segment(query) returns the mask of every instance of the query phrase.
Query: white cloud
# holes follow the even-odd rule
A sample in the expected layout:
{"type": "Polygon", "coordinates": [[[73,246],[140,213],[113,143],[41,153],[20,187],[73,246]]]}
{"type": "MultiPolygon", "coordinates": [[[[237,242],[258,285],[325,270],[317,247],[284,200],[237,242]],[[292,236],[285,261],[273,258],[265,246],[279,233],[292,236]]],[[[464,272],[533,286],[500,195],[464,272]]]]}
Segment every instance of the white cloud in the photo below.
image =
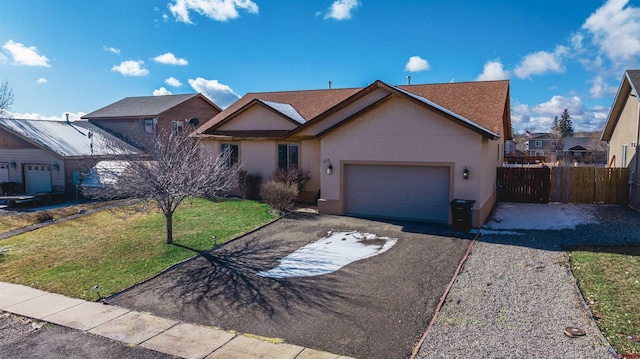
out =
{"type": "Polygon", "coordinates": [[[187,60],[183,58],[176,58],[174,54],[170,53],[167,53],[160,55],[153,58],[154,61],[159,63],[171,65],[178,65],[183,66],[188,64],[187,60]]]}
{"type": "Polygon", "coordinates": [[[219,83],[218,80],[209,80],[199,77],[195,79],[189,79],[188,81],[191,87],[196,91],[203,94],[221,108],[226,108],[240,97],[227,85],[219,83]]]}
{"type": "Polygon", "coordinates": [[[193,24],[190,18],[190,10],[199,14],[210,18],[217,21],[226,21],[230,19],[234,19],[239,16],[238,9],[247,11],[247,12],[256,14],[260,11],[258,7],[252,0],[176,0],[168,5],[169,9],[177,21],[186,23],[193,24]]]}
{"type": "Polygon", "coordinates": [[[64,112],[59,116],[45,116],[40,114],[34,113],[23,113],[9,112],[9,117],[17,119],[39,120],[56,121],[66,121],[66,114],[69,113],[69,121],[85,121],[80,118],[87,113],[81,112],[74,113],[70,112],[64,112]]]}
{"type": "Polygon", "coordinates": [[[0,64],[5,64],[9,62],[9,60],[4,54],[0,53],[0,64]]]}
{"type": "Polygon", "coordinates": [[[573,127],[575,131],[600,131],[604,124],[609,110],[600,106],[596,106],[590,109],[586,108],[580,98],[576,96],[569,97],[563,96],[554,96],[548,101],[531,107],[525,104],[516,104],[511,110],[511,121],[514,128],[515,132],[521,133],[528,129],[537,132],[549,132],[551,128],[553,120],[555,116],[560,116],[566,108],[571,116],[573,127]]]}
{"type": "Polygon", "coordinates": [[[110,52],[114,54],[119,55],[120,53],[120,49],[119,49],[112,47],[103,46],[103,50],[107,52],[110,52]]]}
{"type": "Polygon", "coordinates": [[[37,66],[50,67],[48,62],[49,60],[46,56],[38,54],[38,49],[34,46],[28,47],[21,43],[14,42],[13,40],[10,40],[2,46],[7,50],[11,55],[13,59],[12,65],[37,66]]]}
{"type": "Polygon", "coordinates": [[[170,78],[165,79],[165,83],[168,85],[175,87],[179,87],[182,86],[182,83],[177,79],[173,77],[168,77],[170,78]]]}
{"type": "Polygon", "coordinates": [[[337,20],[346,20],[351,18],[351,11],[360,5],[358,0],[335,0],[332,4],[329,11],[325,16],[325,20],[331,18],[337,20]]]}
{"type": "Polygon", "coordinates": [[[640,55],[640,8],[636,8],[628,5],[628,0],[609,0],[601,7],[594,12],[583,24],[582,29],[589,31],[593,36],[593,41],[606,55],[612,61],[629,60],[636,56],[640,55]]]}
{"type": "Polygon", "coordinates": [[[611,85],[606,82],[602,75],[598,75],[593,79],[588,81],[592,83],[592,87],[590,89],[590,93],[592,97],[597,98],[607,97],[611,97],[615,96],[617,92],[617,88],[611,85]]]}
{"type": "Polygon", "coordinates": [[[520,64],[515,68],[513,72],[517,77],[522,79],[529,78],[533,75],[540,75],[551,72],[560,73],[564,72],[565,68],[562,64],[562,56],[568,54],[568,49],[563,46],[557,46],[555,52],[553,53],[542,51],[537,52],[526,55],[520,64]]]}
{"type": "Polygon", "coordinates": [[[159,89],[155,89],[153,92],[153,96],[157,96],[170,95],[173,93],[171,92],[164,87],[160,87],[159,89]]]}
{"type": "Polygon", "coordinates": [[[48,82],[46,78],[40,77],[42,78],[37,79],[36,82],[36,83],[43,84],[48,82]]]}
{"type": "Polygon", "coordinates": [[[418,56],[411,56],[405,66],[405,71],[416,72],[429,70],[430,68],[428,61],[418,56]]]}
{"type": "Polygon", "coordinates": [[[509,79],[510,73],[509,71],[504,69],[503,65],[498,58],[498,60],[490,61],[485,64],[483,72],[476,78],[476,81],[483,81],[502,80],[509,79]]]}
{"type": "Polygon", "coordinates": [[[149,71],[143,67],[145,62],[141,60],[134,61],[136,60],[128,60],[120,63],[120,65],[113,66],[111,70],[112,71],[118,72],[125,76],[133,76],[137,77],[149,75],[149,71]]]}

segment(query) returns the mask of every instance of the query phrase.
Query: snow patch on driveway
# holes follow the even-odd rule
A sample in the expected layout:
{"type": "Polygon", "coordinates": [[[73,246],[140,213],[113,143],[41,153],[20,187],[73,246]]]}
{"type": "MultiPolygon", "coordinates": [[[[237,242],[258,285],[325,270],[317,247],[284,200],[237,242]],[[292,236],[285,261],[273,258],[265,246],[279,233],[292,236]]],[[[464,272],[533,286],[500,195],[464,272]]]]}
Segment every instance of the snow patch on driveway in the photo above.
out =
{"type": "Polygon", "coordinates": [[[326,237],[302,247],[282,259],[276,268],[256,273],[260,276],[274,278],[317,276],[334,272],[350,263],[375,256],[389,250],[398,240],[394,238],[380,237],[373,234],[354,231],[344,232],[334,232],[330,231],[326,237]]]}

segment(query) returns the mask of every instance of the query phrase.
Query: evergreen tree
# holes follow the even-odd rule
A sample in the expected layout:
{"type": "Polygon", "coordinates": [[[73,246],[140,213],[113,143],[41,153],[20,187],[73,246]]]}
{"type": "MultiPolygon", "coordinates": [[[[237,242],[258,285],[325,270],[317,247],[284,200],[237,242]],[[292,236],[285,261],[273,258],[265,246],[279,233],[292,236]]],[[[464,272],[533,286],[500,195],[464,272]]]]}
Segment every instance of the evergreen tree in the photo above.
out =
{"type": "Polygon", "coordinates": [[[571,117],[568,111],[568,109],[565,109],[562,114],[559,121],[558,122],[558,126],[562,137],[572,136],[574,134],[574,130],[572,124],[571,117]]]}

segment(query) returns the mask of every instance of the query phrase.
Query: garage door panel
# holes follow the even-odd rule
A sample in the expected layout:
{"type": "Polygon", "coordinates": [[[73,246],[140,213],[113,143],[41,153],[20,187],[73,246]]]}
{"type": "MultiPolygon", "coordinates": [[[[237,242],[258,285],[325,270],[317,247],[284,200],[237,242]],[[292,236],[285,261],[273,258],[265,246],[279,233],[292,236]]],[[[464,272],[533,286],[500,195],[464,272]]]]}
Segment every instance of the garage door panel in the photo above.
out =
{"type": "Polygon", "coordinates": [[[34,164],[27,164],[25,170],[25,175],[26,189],[27,193],[51,192],[52,187],[51,178],[50,165],[34,164]]]}
{"type": "Polygon", "coordinates": [[[449,167],[353,165],[345,165],[345,213],[350,214],[377,217],[402,218],[431,221],[446,222],[448,218],[449,186],[449,167]]]}

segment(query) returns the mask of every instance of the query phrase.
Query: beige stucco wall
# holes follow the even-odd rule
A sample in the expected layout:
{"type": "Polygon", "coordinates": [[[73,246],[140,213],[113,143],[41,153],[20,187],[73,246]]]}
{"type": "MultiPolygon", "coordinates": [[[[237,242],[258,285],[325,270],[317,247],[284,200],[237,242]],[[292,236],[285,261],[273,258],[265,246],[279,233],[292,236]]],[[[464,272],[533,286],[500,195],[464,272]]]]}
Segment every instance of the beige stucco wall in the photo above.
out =
{"type": "Polygon", "coordinates": [[[339,111],[304,129],[296,133],[295,137],[313,136],[319,133],[361,110],[363,108],[374,103],[385,96],[389,94],[389,92],[383,89],[376,89],[376,90],[353,103],[348,105],[339,111]]]}
{"type": "Polygon", "coordinates": [[[333,176],[322,173],[321,180],[322,192],[320,209],[340,214],[345,212],[342,200],[342,166],[350,161],[363,161],[371,163],[398,162],[409,164],[451,167],[452,173],[450,199],[458,198],[476,200],[474,208],[474,222],[476,226],[484,219],[479,217],[481,209],[494,200],[496,167],[501,161],[502,141],[491,141],[472,131],[430,110],[405,99],[395,97],[381,106],[328,135],[322,139],[321,156],[322,161],[330,160],[334,168],[333,176]],[[470,180],[464,180],[462,174],[465,167],[470,171],[470,180]]]}
{"type": "Polygon", "coordinates": [[[203,140],[202,145],[213,154],[217,156],[220,152],[220,143],[233,143],[239,145],[239,152],[240,162],[244,170],[251,174],[259,174],[262,178],[264,183],[269,179],[278,165],[277,160],[277,145],[283,143],[295,143],[299,144],[300,154],[300,164],[301,168],[310,170],[312,178],[305,188],[305,191],[319,191],[320,187],[319,170],[320,172],[320,140],[292,141],[258,140],[232,140],[228,141],[212,140],[203,140]]]}
{"type": "Polygon", "coordinates": [[[638,98],[631,96],[629,96],[613,132],[609,144],[609,162],[615,156],[613,167],[629,167],[629,164],[636,154],[637,147],[632,149],[631,142],[638,141],[638,134],[639,114],[638,110],[639,106],[638,98]],[[622,163],[622,149],[623,145],[627,145],[626,163],[622,163]]]}
{"type": "Polygon", "coordinates": [[[260,105],[254,105],[245,111],[239,116],[228,122],[220,126],[218,129],[222,131],[260,130],[289,130],[293,129],[297,126],[290,121],[284,118],[280,115],[260,105]]]}

